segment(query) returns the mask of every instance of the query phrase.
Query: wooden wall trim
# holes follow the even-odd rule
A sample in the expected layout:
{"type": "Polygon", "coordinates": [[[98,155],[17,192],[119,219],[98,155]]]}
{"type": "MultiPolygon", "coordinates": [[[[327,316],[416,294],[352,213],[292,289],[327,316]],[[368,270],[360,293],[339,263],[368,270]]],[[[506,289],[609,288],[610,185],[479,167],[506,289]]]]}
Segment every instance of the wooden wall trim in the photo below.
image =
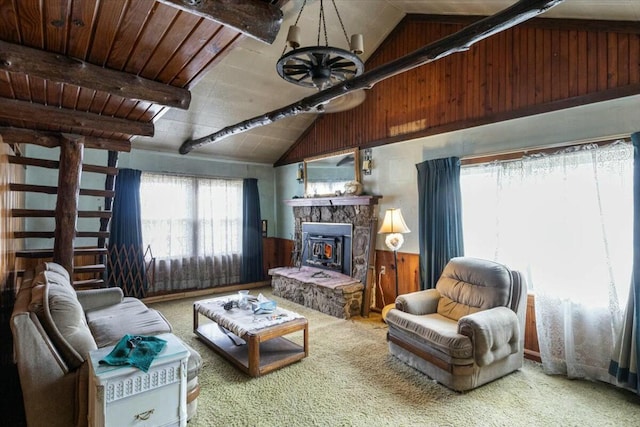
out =
{"type": "MultiPolygon", "coordinates": [[[[449,56],[385,80],[368,90],[365,102],[353,110],[319,116],[308,129],[277,162],[275,166],[293,163],[318,154],[357,147],[366,148],[552,111],[639,94],[640,90],[640,31],[636,23],[623,22],[543,19],[539,18],[504,31],[474,45],[466,52],[449,56]]],[[[412,16],[404,19],[366,63],[366,69],[370,70],[415,50],[420,47],[457,31],[478,17],[455,17],[412,16]]]]}
{"type": "Polygon", "coordinates": [[[23,193],[15,192],[10,191],[9,187],[11,183],[24,183],[24,168],[18,165],[10,164],[8,158],[15,154],[9,145],[4,143],[0,135],[0,291],[10,290],[13,285],[11,278],[11,274],[15,267],[15,253],[22,248],[22,241],[13,239],[13,232],[17,230],[21,229],[22,218],[12,218],[11,214],[11,210],[15,208],[20,208],[24,206],[24,197],[23,193]]]}

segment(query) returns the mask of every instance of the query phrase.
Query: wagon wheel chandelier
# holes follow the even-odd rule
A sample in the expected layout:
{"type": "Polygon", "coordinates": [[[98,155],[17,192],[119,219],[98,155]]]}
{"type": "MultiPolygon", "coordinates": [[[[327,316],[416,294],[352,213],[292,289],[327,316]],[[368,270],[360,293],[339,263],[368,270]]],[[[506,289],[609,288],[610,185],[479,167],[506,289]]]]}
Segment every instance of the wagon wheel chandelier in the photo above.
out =
{"type": "Polygon", "coordinates": [[[339,83],[357,76],[364,72],[364,65],[358,55],[363,53],[363,34],[353,34],[349,40],[342,20],[334,0],[331,0],[344,35],[349,50],[329,46],[326,24],[326,18],[323,1],[320,0],[320,5],[318,22],[317,45],[300,48],[300,28],[297,24],[308,0],[304,0],[294,25],[289,28],[287,40],[283,53],[276,66],[278,74],[286,81],[305,87],[315,88],[321,91],[339,83]],[[320,45],[321,35],[324,35],[325,46],[320,45]],[[291,46],[292,50],[285,54],[287,48],[291,46]]]}

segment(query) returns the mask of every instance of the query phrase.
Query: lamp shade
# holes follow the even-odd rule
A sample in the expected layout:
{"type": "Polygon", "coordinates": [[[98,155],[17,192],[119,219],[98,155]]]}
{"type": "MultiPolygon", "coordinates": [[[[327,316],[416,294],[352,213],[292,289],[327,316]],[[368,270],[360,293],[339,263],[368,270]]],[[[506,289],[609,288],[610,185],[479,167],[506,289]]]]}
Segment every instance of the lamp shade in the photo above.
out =
{"type": "Polygon", "coordinates": [[[392,233],[409,233],[410,231],[405,222],[401,213],[401,209],[397,208],[392,208],[386,210],[382,225],[379,230],[377,234],[392,233]]]}
{"type": "Polygon", "coordinates": [[[409,233],[410,231],[403,218],[400,209],[392,208],[386,210],[382,225],[377,234],[386,234],[385,243],[390,250],[397,251],[402,246],[404,239],[401,233],[409,233]]]}

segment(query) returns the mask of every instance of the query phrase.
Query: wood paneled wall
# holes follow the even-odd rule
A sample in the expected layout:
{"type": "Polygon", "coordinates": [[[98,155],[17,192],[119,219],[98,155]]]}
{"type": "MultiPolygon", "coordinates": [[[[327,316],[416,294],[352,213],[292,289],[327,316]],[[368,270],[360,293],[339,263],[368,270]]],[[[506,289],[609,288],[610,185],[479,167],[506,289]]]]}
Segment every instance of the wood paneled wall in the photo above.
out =
{"type": "Polygon", "coordinates": [[[12,348],[13,342],[9,322],[14,303],[16,290],[13,272],[16,259],[15,255],[16,251],[22,249],[22,241],[13,239],[13,232],[22,228],[21,219],[11,217],[11,209],[24,207],[24,197],[20,194],[9,190],[9,183],[24,183],[24,170],[21,166],[8,164],[8,155],[15,155],[10,146],[2,141],[0,136],[0,372],[4,372],[5,367],[12,367],[12,348]]]}
{"type": "Polygon", "coordinates": [[[294,244],[293,240],[273,237],[263,238],[263,261],[264,277],[268,277],[268,270],[277,267],[284,267],[291,266],[291,256],[294,244]]]}
{"type": "MultiPolygon", "coordinates": [[[[381,310],[385,305],[392,304],[395,300],[395,265],[393,251],[376,250],[375,271],[375,308],[381,310]],[[385,273],[381,275],[382,267],[385,269],[385,273]]],[[[404,294],[420,290],[419,265],[419,255],[410,253],[397,252],[398,270],[398,288],[399,294],[404,294]]]]}
{"type": "Polygon", "coordinates": [[[539,343],[537,334],[537,330],[535,310],[535,298],[533,294],[528,294],[527,296],[525,334],[525,341],[524,345],[525,351],[525,356],[529,359],[541,362],[539,343]]]}
{"type": "MultiPolygon", "coordinates": [[[[320,116],[275,166],[301,161],[307,157],[353,147],[363,148],[475,126],[640,93],[640,27],[637,23],[546,19],[537,18],[488,38],[472,46],[469,51],[452,55],[414,69],[381,82],[368,91],[366,101],[357,108],[344,112],[320,116]]],[[[366,70],[370,70],[461,29],[472,21],[468,18],[418,15],[408,15],[366,63],[366,70]]]]}
{"type": "Polygon", "coordinates": [[[24,183],[24,168],[18,165],[9,165],[7,156],[14,155],[12,148],[7,144],[3,142],[0,136],[0,289],[3,293],[12,286],[11,272],[14,268],[16,251],[22,249],[21,240],[13,239],[13,232],[22,228],[20,224],[20,219],[11,217],[11,209],[24,207],[24,199],[23,194],[9,191],[9,183],[24,183]]]}

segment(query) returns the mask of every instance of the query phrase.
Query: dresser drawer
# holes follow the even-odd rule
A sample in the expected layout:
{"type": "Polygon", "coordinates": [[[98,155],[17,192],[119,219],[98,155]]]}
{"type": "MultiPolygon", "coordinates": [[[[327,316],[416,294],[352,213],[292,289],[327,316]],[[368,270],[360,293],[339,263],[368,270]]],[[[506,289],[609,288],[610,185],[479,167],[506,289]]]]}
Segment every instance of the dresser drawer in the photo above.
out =
{"type": "Polygon", "coordinates": [[[175,383],[166,386],[148,391],[128,398],[115,401],[107,404],[108,421],[107,425],[114,426],[131,427],[154,426],[171,426],[180,424],[180,383],[175,383]]]}
{"type": "Polygon", "coordinates": [[[88,424],[93,427],[131,427],[186,426],[186,383],[188,351],[181,341],[171,334],[165,334],[158,336],[167,341],[165,349],[155,358],[147,372],[128,366],[113,366],[99,363],[112,350],[113,346],[98,349],[90,353],[90,375],[89,379],[88,424]]]}

